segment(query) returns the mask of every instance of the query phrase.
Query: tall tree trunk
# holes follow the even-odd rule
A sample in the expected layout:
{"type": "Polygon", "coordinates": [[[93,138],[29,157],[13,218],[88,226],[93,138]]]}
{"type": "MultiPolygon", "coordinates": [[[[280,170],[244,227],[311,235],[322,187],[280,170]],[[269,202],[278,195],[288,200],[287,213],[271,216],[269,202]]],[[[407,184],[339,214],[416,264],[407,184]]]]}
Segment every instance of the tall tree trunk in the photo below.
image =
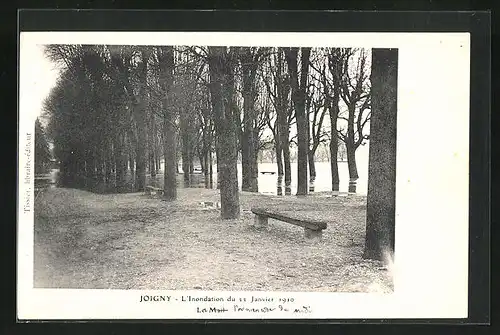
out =
{"type": "Polygon", "coordinates": [[[128,164],[130,171],[132,177],[134,178],[135,174],[135,163],[133,151],[133,147],[130,146],[128,157],[128,164]]]}
{"type": "Polygon", "coordinates": [[[145,174],[151,173],[151,167],[150,165],[151,159],[150,160],[151,151],[149,144],[150,138],[149,130],[150,132],[149,124],[148,120],[146,120],[146,124],[145,139],[145,174]]]}
{"type": "Polygon", "coordinates": [[[157,122],[156,118],[153,120],[154,124],[155,131],[154,142],[154,150],[155,154],[154,155],[154,163],[156,174],[158,174],[160,170],[160,156],[161,156],[159,143],[158,128],[157,122]]]}
{"type": "Polygon", "coordinates": [[[137,139],[136,156],[136,160],[135,187],[137,191],[144,191],[145,186],[146,174],[146,161],[147,163],[146,154],[146,134],[145,129],[146,125],[144,121],[140,115],[136,118],[138,133],[137,139]]]}
{"type": "Polygon", "coordinates": [[[190,136],[188,127],[189,121],[187,117],[184,112],[181,112],[181,129],[182,151],[182,166],[183,176],[184,182],[186,187],[189,187],[190,183],[190,136]]]}
{"type": "Polygon", "coordinates": [[[251,187],[251,192],[258,192],[258,164],[259,146],[256,142],[258,138],[258,128],[257,130],[255,126],[252,133],[254,133],[253,137],[254,145],[252,153],[252,158],[251,162],[252,166],[251,187]]]}
{"type": "Polygon", "coordinates": [[[289,131],[289,123],[288,119],[289,115],[289,100],[288,96],[290,91],[290,84],[283,67],[283,48],[278,48],[277,63],[277,107],[277,124],[278,122],[277,130],[280,148],[280,153],[282,153],[283,161],[283,169],[285,178],[285,194],[288,195],[291,193],[291,173],[290,154],[289,131]]]}
{"type": "Polygon", "coordinates": [[[204,171],[203,169],[204,177],[204,185],[206,189],[210,188],[210,179],[209,181],[210,175],[209,177],[211,167],[208,165],[210,164],[209,157],[209,151],[206,149],[204,149],[204,154],[203,152],[204,158],[203,156],[204,164],[204,171]]]}
{"type": "Polygon", "coordinates": [[[347,139],[346,147],[347,149],[347,159],[348,163],[349,179],[349,192],[356,192],[356,182],[358,178],[355,151],[356,149],[354,143],[348,137],[347,139]]]}
{"type": "Polygon", "coordinates": [[[289,48],[286,53],[286,57],[291,80],[292,94],[292,101],[293,99],[296,114],[297,126],[298,152],[297,191],[297,195],[307,195],[308,191],[307,169],[308,161],[307,155],[308,149],[308,127],[305,109],[306,91],[309,62],[310,48],[301,48],[301,61],[300,82],[298,75],[298,67],[297,63],[298,57],[298,48],[289,48]]]}
{"type": "MultiPolygon", "coordinates": [[[[315,167],[314,162],[314,155],[315,151],[314,147],[314,143],[312,143],[312,148],[311,145],[311,141],[315,141],[310,137],[312,137],[311,133],[309,115],[309,110],[310,106],[306,103],[306,111],[307,133],[307,156],[308,160],[309,176],[309,184],[314,183],[314,182],[316,175],[315,167]]],[[[312,126],[314,127],[314,123],[312,126]]]]}
{"type": "Polygon", "coordinates": [[[240,52],[240,58],[242,70],[243,82],[243,132],[241,141],[242,155],[242,189],[253,192],[257,192],[258,187],[255,170],[257,165],[255,153],[257,149],[257,142],[258,136],[255,132],[256,115],[255,108],[256,93],[255,86],[255,80],[258,63],[258,61],[250,48],[243,48],[240,52]]]}
{"type": "Polygon", "coordinates": [[[126,162],[124,162],[123,145],[123,134],[117,134],[114,138],[115,167],[116,181],[116,188],[117,192],[123,192],[125,187],[125,166],[126,162]]]}
{"type": "Polygon", "coordinates": [[[160,67],[160,85],[163,92],[162,102],[163,118],[163,146],[164,168],[164,193],[163,198],[168,201],[172,201],[177,199],[177,184],[176,180],[177,170],[177,138],[176,133],[177,131],[175,123],[176,118],[175,111],[172,106],[172,98],[174,62],[174,52],[172,46],[158,47],[158,56],[160,67]]]}
{"type": "Polygon", "coordinates": [[[177,145],[175,119],[175,114],[169,105],[164,106],[164,120],[163,124],[164,138],[164,143],[163,147],[164,151],[164,199],[170,201],[177,200],[177,181],[176,177],[177,173],[177,163],[176,159],[177,145]]]}
{"type": "Polygon", "coordinates": [[[285,187],[285,194],[287,194],[288,195],[291,191],[291,166],[290,149],[288,137],[288,131],[283,141],[284,145],[283,146],[283,157],[284,165],[285,187]]]}
{"type": "Polygon", "coordinates": [[[212,149],[212,139],[213,141],[212,132],[212,122],[210,118],[208,122],[208,127],[206,137],[206,143],[205,147],[207,160],[207,173],[208,181],[207,188],[212,189],[213,187],[213,170],[212,149]]]}
{"type": "Polygon", "coordinates": [[[156,168],[156,161],[154,155],[154,153],[151,153],[150,156],[151,156],[150,161],[150,173],[152,178],[155,178],[156,176],[157,171],[156,168]]]}
{"type": "Polygon", "coordinates": [[[105,181],[107,185],[108,186],[112,184],[112,146],[109,140],[104,143],[106,143],[105,150],[105,181]]]}
{"type": "Polygon", "coordinates": [[[215,118],[215,128],[217,136],[218,147],[217,164],[219,171],[218,179],[220,180],[221,208],[221,217],[224,219],[234,219],[239,217],[240,213],[237,168],[237,138],[234,119],[234,78],[232,66],[229,61],[226,47],[209,47],[209,54],[210,88],[212,99],[212,105],[215,118]]]}
{"type": "Polygon", "coordinates": [[[206,157],[200,150],[198,153],[198,158],[200,163],[200,167],[201,171],[200,172],[204,174],[206,167],[205,161],[206,157]]]}
{"type": "Polygon", "coordinates": [[[221,154],[220,151],[219,145],[219,141],[217,138],[217,131],[215,137],[216,138],[215,140],[216,166],[216,174],[217,176],[216,181],[217,179],[216,188],[219,189],[220,189],[221,180],[220,173],[220,163],[219,158],[221,154]]]}
{"type": "Polygon", "coordinates": [[[316,172],[314,159],[315,151],[314,144],[312,149],[309,145],[309,144],[311,140],[311,137],[309,125],[309,119],[307,114],[306,113],[307,123],[307,141],[308,145],[307,150],[308,165],[309,171],[309,192],[314,192],[314,184],[316,176],[316,172]]]}
{"type": "Polygon", "coordinates": [[[147,132],[148,128],[147,119],[147,112],[146,108],[147,104],[146,82],[147,72],[147,64],[149,57],[149,52],[145,47],[142,51],[142,59],[139,67],[140,83],[139,96],[134,98],[133,105],[133,111],[137,129],[136,165],[136,182],[135,187],[137,191],[144,191],[146,182],[146,166],[148,161],[147,152],[147,132]]]}
{"type": "Polygon", "coordinates": [[[150,128],[151,130],[148,136],[149,148],[149,162],[151,178],[154,179],[156,176],[156,152],[155,148],[156,138],[156,129],[154,117],[151,112],[150,115],[150,128]]]}
{"type": "Polygon", "coordinates": [[[131,128],[129,128],[129,129],[126,136],[126,143],[125,143],[127,150],[127,162],[126,164],[130,170],[131,179],[132,183],[135,183],[135,175],[136,177],[135,170],[135,159],[136,153],[135,153],[137,146],[137,140],[135,139],[135,135],[131,128]]]}
{"type": "Polygon", "coordinates": [[[354,135],[354,124],[355,110],[355,106],[349,106],[348,129],[347,128],[346,146],[348,163],[349,175],[350,179],[355,181],[359,178],[357,170],[355,153],[356,149],[354,135]]]}
{"type": "Polygon", "coordinates": [[[190,175],[194,173],[194,156],[193,151],[190,151],[189,160],[189,171],[190,175]]]}
{"type": "Polygon", "coordinates": [[[276,160],[278,172],[278,177],[282,177],[284,173],[283,162],[283,152],[282,147],[280,141],[279,132],[277,129],[274,139],[275,144],[276,160]]]}
{"type": "Polygon", "coordinates": [[[347,128],[346,147],[348,164],[349,178],[349,187],[348,192],[356,192],[356,185],[358,177],[357,167],[356,162],[356,154],[355,156],[356,148],[354,138],[354,124],[355,110],[355,106],[349,106],[348,129],[347,128]]]}
{"type": "Polygon", "coordinates": [[[310,182],[313,184],[316,178],[316,172],[314,156],[315,156],[315,149],[311,148],[308,153],[308,159],[310,182]]]}
{"type": "Polygon", "coordinates": [[[213,155],[211,148],[209,151],[209,188],[212,189],[213,189],[213,155]]]}
{"type": "Polygon", "coordinates": [[[328,56],[328,67],[333,79],[333,95],[331,101],[328,92],[325,73],[324,84],[326,101],[330,118],[330,161],[331,169],[332,191],[339,191],[340,181],[338,167],[338,157],[339,141],[337,129],[337,123],[340,110],[339,109],[339,105],[342,77],[345,70],[346,72],[346,61],[345,57],[340,49],[334,49],[328,56]]]}
{"type": "Polygon", "coordinates": [[[395,199],[396,177],[396,138],[397,116],[397,91],[398,49],[372,49],[372,63],[371,80],[372,104],[370,126],[369,171],[367,202],[366,235],[364,257],[383,261],[387,254],[392,255],[394,251],[395,227],[395,199]]]}
{"type": "Polygon", "coordinates": [[[181,165],[180,163],[181,159],[181,155],[178,154],[178,152],[176,152],[176,172],[178,173],[182,173],[181,165]]]}
{"type": "Polygon", "coordinates": [[[337,127],[338,113],[339,111],[338,106],[339,98],[337,93],[336,97],[334,93],[334,98],[332,104],[329,109],[330,119],[330,137],[331,137],[329,146],[330,152],[330,160],[332,187],[332,191],[339,191],[339,185],[340,183],[338,167],[338,140],[337,127]]]}
{"type": "Polygon", "coordinates": [[[243,133],[243,138],[241,142],[240,140],[241,146],[241,153],[242,175],[242,191],[250,191],[251,177],[251,166],[249,154],[250,150],[249,145],[249,136],[246,130],[243,133]]]}

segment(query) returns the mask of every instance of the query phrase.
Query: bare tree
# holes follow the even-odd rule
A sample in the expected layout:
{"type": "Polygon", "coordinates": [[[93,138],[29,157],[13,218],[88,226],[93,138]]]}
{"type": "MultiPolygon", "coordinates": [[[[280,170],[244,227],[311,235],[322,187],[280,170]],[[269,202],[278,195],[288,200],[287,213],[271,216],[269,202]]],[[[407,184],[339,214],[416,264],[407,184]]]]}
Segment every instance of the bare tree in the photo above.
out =
{"type": "Polygon", "coordinates": [[[147,128],[147,109],[146,111],[147,85],[146,81],[147,77],[147,66],[150,55],[150,51],[148,47],[142,47],[138,49],[137,62],[137,89],[135,90],[129,81],[126,82],[127,91],[132,92],[129,94],[132,104],[132,113],[136,126],[137,141],[136,152],[136,182],[135,186],[137,191],[144,191],[146,180],[146,170],[147,154],[146,150],[147,128]],[[138,93],[133,95],[134,90],[138,93]]]}
{"type": "Polygon", "coordinates": [[[397,118],[397,88],[398,66],[398,49],[372,49],[371,78],[373,89],[373,117],[370,124],[369,173],[367,201],[366,233],[364,257],[374,259],[386,261],[388,257],[394,252],[395,230],[395,198],[396,176],[396,150],[397,118]]]}
{"type": "Polygon", "coordinates": [[[358,147],[363,144],[370,137],[364,132],[365,125],[369,122],[370,116],[370,95],[371,87],[369,79],[369,70],[367,62],[367,53],[364,49],[360,49],[351,54],[348,58],[355,67],[351,70],[347,69],[341,82],[340,96],[347,107],[347,117],[343,116],[337,118],[344,120],[347,124],[347,128],[342,128],[339,132],[339,137],[346,145],[350,181],[353,182],[359,178],[357,169],[355,153],[358,147]]]}
{"type": "Polygon", "coordinates": [[[268,113],[267,125],[272,132],[275,146],[275,153],[278,171],[278,183],[280,186],[284,175],[286,191],[289,190],[291,182],[290,143],[290,128],[294,119],[293,108],[291,101],[290,90],[290,77],[287,72],[286,63],[283,56],[284,52],[283,48],[277,48],[270,59],[269,57],[266,71],[262,77],[266,87],[266,91],[274,108],[274,113],[268,113]]]}
{"type": "Polygon", "coordinates": [[[295,111],[297,122],[298,150],[298,178],[297,195],[307,195],[308,191],[307,169],[308,159],[308,122],[305,111],[306,107],[306,94],[309,65],[310,48],[300,48],[301,53],[300,58],[300,77],[299,79],[298,60],[298,54],[299,48],[285,48],[284,50],[289,72],[292,92],[292,100],[294,104],[295,111]]]}
{"type": "Polygon", "coordinates": [[[330,122],[330,160],[332,180],[332,191],[338,191],[340,182],[339,178],[338,165],[337,161],[338,159],[339,137],[337,128],[338,128],[337,124],[340,111],[339,107],[341,87],[344,74],[348,68],[348,60],[352,53],[352,50],[348,48],[327,48],[326,51],[329,76],[325,75],[323,78],[325,91],[325,104],[329,110],[330,122]],[[329,80],[326,78],[332,78],[329,80]]]}
{"type": "Polygon", "coordinates": [[[328,95],[328,89],[326,81],[326,64],[323,55],[316,52],[314,52],[315,60],[311,62],[311,67],[317,70],[310,73],[309,85],[307,93],[307,110],[309,121],[309,139],[310,139],[308,155],[310,184],[313,185],[316,177],[315,160],[315,155],[319,145],[327,139],[323,126],[324,121],[328,107],[326,103],[328,95]],[[313,65],[314,62],[316,66],[313,65]]]}
{"type": "Polygon", "coordinates": [[[257,71],[262,59],[266,52],[267,48],[259,47],[244,47],[237,50],[242,72],[243,117],[243,121],[242,134],[240,143],[242,158],[242,190],[254,192],[258,192],[258,166],[257,162],[258,140],[258,129],[257,124],[258,116],[256,112],[257,89],[256,84],[257,71]]]}
{"type": "Polygon", "coordinates": [[[174,71],[174,51],[172,46],[156,47],[160,72],[159,73],[159,80],[162,96],[161,101],[162,105],[163,127],[163,145],[164,167],[164,199],[171,201],[177,199],[177,184],[176,180],[177,168],[177,127],[175,123],[177,117],[175,109],[173,107],[173,93],[174,71]]]}
{"type": "Polygon", "coordinates": [[[237,169],[237,142],[235,118],[234,85],[234,67],[235,59],[233,50],[226,47],[208,47],[208,60],[210,75],[210,88],[215,124],[215,129],[217,136],[217,164],[219,171],[218,179],[220,182],[221,204],[221,217],[224,219],[231,219],[238,218],[240,214],[237,169]]]}

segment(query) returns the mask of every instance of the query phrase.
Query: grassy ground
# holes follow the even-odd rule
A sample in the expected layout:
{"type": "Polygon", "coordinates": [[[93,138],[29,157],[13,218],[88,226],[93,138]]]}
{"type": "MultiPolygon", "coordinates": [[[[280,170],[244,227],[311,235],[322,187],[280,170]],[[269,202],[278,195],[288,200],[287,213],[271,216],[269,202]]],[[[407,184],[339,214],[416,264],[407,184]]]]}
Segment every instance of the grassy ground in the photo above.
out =
{"type": "Polygon", "coordinates": [[[179,189],[179,200],[173,203],[139,193],[102,195],[74,189],[51,188],[43,192],[35,202],[35,287],[133,289],[267,290],[302,291],[392,292],[392,281],[389,273],[380,262],[362,260],[366,207],[366,197],[280,197],[241,193],[241,219],[221,221],[219,210],[203,208],[201,201],[219,201],[219,191],[203,189],[179,189]],[[275,206],[280,208],[306,211],[311,215],[329,220],[328,227],[324,232],[322,241],[313,242],[305,240],[302,228],[270,219],[268,231],[253,227],[253,216],[249,209],[255,205],[275,206]]]}

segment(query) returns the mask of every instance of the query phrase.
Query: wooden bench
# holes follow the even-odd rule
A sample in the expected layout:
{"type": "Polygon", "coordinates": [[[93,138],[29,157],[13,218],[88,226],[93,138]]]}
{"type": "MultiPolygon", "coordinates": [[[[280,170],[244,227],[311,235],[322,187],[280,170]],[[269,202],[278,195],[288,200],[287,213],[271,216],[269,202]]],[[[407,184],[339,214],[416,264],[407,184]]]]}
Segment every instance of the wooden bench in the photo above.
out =
{"type": "Polygon", "coordinates": [[[158,194],[163,194],[163,189],[152,186],[146,186],[145,191],[147,195],[158,194]]]}
{"type": "Polygon", "coordinates": [[[263,174],[269,174],[273,175],[277,172],[271,171],[261,171],[261,174],[265,175],[263,174]]]}
{"type": "Polygon", "coordinates": [[[255,213],[254,224],[255,226],[260,228],[267,227],[269,218],[285,222],[299,226],[304,227],[304,233],[306,238],[311,239],[315,239],[320,240],[322,236],[322,231],[327,228],[327,223],[324,221],[305,218],[301,215],[293,212],[280,212],[268,209],[260,208],[252,208],[251,210],[254,215],[255,213]]]}

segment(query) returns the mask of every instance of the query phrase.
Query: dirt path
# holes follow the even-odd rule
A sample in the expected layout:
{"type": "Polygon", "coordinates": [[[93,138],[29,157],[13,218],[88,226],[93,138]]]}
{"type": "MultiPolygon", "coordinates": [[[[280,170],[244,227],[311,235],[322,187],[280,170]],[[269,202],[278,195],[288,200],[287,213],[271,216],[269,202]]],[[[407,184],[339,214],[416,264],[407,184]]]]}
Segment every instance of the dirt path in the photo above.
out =
{"type": "Polygon", "coordinates": [[[217,210],[205,210],[200,201],[218,201],[218,191],[202,189],[180,189],[178,202],[170,203],[138,193],[131,194],[101,195],[73,189],[49,189],[37,199],[35,226],[35,287],[139,289],[259,290],[332,291],[390,291],[390,276],[379,263],[361,260],[364,239],[365,197],[346,198],[314,197],[299,199],[295,197],[282,198],[244,193],[241,197],[242,214],[239,220],[221,221],[217,210]],[[252,227],[253,217],[249,210],[252,205],[263,203],[290,209],[303,208],[318,217],[329,219],[329,225],[320,242],[311,242],[304,239],[302,228],[270,219],[267,232],[252,227]]]}

